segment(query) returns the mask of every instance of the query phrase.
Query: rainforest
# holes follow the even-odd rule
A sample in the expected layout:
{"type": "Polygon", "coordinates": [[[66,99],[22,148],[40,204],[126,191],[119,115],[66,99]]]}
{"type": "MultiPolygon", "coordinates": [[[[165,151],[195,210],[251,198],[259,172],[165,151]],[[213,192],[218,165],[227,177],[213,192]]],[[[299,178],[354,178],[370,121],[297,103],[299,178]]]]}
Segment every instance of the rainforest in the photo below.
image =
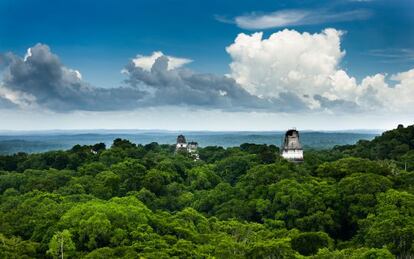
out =
{"type": "Polygon", "coordinates": [[[207,146],[199,149],[200,159],[196,161],[185,153],[176,153],[174,145],[152,143],[144,145],[135,144],[125,139],[115,139],[110,147],[100,142],[94,145],[75,145],[70,150],[30,154],[22,153],[0,156],[0,258],[327,258],[414,258],[414,126],[399,126],[395,129],[385,132],[371,141],[362,140],[355,144],[320,150],[305,149],[303,163],[292,163],[281,158],[279,146],[247,143],[236,147],[207,146]]]}

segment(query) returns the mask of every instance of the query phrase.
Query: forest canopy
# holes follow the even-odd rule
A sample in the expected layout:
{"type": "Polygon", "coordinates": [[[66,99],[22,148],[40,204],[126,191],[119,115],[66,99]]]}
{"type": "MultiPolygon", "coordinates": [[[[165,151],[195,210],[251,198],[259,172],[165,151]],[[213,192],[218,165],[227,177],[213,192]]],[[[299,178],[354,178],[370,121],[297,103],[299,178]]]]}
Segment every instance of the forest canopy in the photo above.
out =
{"type": "Polygon", "coordinates": [[[414,126],[401,126],[370,141],[361,141],[354,145],[339,146],[329,150],[306,150],[304,163],[292,163],[280,158],[278,147],[273,145],[242,144],[238,147],[224,148],[211,146],[198,149],[200,160],[195,160],[185,153],[176,153],[174,145],[160,145],[156,143],[138,145],[124,139],[116,139],[110,148],[101,143],[88,146],[77,145],[66,151],[53,151],[36,154],[19,153],[0,157],[0,258],[62,258],[85,258],[396,258],[411,258],[414,253],[414,126]]]}

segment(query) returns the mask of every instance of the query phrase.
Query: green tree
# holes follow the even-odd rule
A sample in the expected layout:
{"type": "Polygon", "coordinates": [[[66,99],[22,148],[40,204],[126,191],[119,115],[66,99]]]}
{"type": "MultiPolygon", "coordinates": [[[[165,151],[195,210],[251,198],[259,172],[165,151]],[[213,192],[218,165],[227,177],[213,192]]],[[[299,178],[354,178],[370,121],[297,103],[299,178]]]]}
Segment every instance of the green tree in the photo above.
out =
{"type": "Polygon", "coordinates": [[[392,182],[387,178],[383,176],[370,173],[355,173],[350,176],[343,178],[338,184],[338,189],[340,196],[340,202],[341,200],[340,208],[343,221],[342,228],[342,237],[346,239],[354,235],[357,227],[358,220],[365,218],[370,213],[374,212],[376,203],[377,205],[377,195],[388,190],[392,187],[392,182]]]}
{"type": "Polygon", "coordinates": [[[222,177],[222,179],[226,181],[231,184],[235,184],[239,177],[246,173],[248,169],[249,170],[253,164],[252,159],[253,161],[253,157],[245,156],[234,156],[223,159],[216,164],[216,171],[218,175],[222,177]]]}
{"type": "Polygon", "coordinates": [[[307,256],[312,255],[317,253],[319,249],[324,248],[332,248],[333,246],[333,241],[326,233],[322,232],[307,232],[303,233],[299,233],[299,234],[292,237],[291,244],[292,248],[297,251],[301,254],[307,256]]]}
{"type": "Polygon", "coordinates": [[[385,248],[377,249],[379,248],[350,248],[342,250],[336,250],[332,251],[327,248],[321,248],[316,256],[312,256],[313,259],[378,259],[394,259],[395,257],[390,251],[385,248]]]}
{"type": "Polygon", "coordinates": [[[79,204],[73,207],[62,216],[59,225],[63,228],[68,229],[73,234],[76,247],[89,251],[99,248],[112,245],[121,243],[126,244],[130,243],[129,236],[124,233],[130,233],[143,224],[147,224],[151,212],[146,206],[135,197],[129,196],[121,198],[113,198],[109,201],[95,200],[79,204]]]}
{"type": "Polygon", "coordinates": [[[406,192],[400,192],[392,189],[378,196],[378,203],[375,209],[375,213],[371,214],[365,219],[360,221],[360,229],[356,239],[358,242],[362,242],[368,246],[377,248],[386,247],[392,252],[402,258],[407,258],[414,254],[414,195],[406,192]]]}
{"type": "Polygon", "coordinates": [[[154,193],[158,195],[162,194],[165,190],[166,186],[173,181],[173,179],[177,177],[177,173],[173,172],[160,171],[160,170],[155,169],[151,169],[147,173],[142,180],[142,186],[154,193]]]}
{"type": "Polygon", "coordinates": [[[93,190],[93,194],[97,197],[104,199],[108,199],[112,197],[117,195],[119,190],[120,177],[116,174],[110,171],[104,171],[98,174],[97,174],[95,178],[95,182],[92,188],[93,190]]]}
{"type": "Polygon", "coordinates": [[[124,161],[116,164],[111,167],[111,171],[118,175],[120,178],[120,190],[121,194],[125,194],[130,191],[136,191],[140,190],[142,186],[142,182],[146,174],[146,167],[141,164],[139,160],[133,159],[127,159],[124,161]]]}
{"type": "Polygon", "coordinates": [[[62,231],[55,233],[49,243],[49,250],[46,252],[54,258],[70,258],[73,253],[76,249],[74,242],[73,242],[71,237],[72,237],[71,233],[67,230],[66,229],[62,231]]]}
{"type": "Polygon", "coordinates": [[[103,171],[107,170],[107,168],[103,163],[99,162],[93,162],[89,163],[86,163],[79,167],[78,171],[83,175],[90,175],[94,176],[103,171]]]}
{"type": "Polygon", "coordinates": [[[274,259],[279,258],[295,258],[299,257],[297,253],[291,248],[290,244],[290,240],[286,238],[286,239],[266,240],[266,241],[255,242],[250,245],[248,249],[247,256],[249,258],[270,258],[274,259]]]}
{"type": "Polygon", "coordinates": [[[39,247],[39,243],[34,242],[30,241],[24,241],[17,237],[12,237],[8,238],[4,236],[4,235],[0,233],[0,258],[35,258],[38,254],[39,247]]]}
{"type": "Polygon", "coordinates": [[[301,183],[295,180],[285,179],[277,183],[270,186],[268,192],[272,202],[270,213],[274,215],[276,219],[283,220],[288,228],[297,228],[304,231],[318,231],[335,232],[338,227],[336,220],[337,217],[335,209],[335,205],[338,198],[335,188],[327,182],[308,179],[305,183],[301,183]]]}
{"type": "Polygon", "coordinates": [[[391,171],[389,167],[385,164],[380,163],[366,159],[357,158],[353,157],[348,157],[332,162],[324,163],[317,168],[316,172],[319,177],[331,177],[338,180],[355,173],[371,173],[379,175],[390,175],[391,171]]]}

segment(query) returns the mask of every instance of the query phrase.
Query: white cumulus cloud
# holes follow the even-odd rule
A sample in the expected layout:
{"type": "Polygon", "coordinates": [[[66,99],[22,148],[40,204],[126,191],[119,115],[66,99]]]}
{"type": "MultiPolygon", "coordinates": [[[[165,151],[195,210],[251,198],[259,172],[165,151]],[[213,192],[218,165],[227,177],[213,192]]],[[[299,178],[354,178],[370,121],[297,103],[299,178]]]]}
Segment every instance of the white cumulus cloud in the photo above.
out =
{"type": "Polygon", "coordinates": [[[146,71],[150,71],[152,67],[155,62],[159,57],[166,56],[168,59],[168,70],[172,70],[183,66],[193,61],[191,59],[174,57],[165,55],[160,51],[156,51],[151,54],[152,55],[146,56],[142,55],[138,55],[132,60],[136,67],[140,67],[146,71]]]}
{"type": "Polygon", "coordinates": [[[255,33],[251,35],[239,34],[234,43],[226,49],[233,61],[230,65],[231,71],[231,76],[243,87],[252,94],[264,97],[278,97],[280,93],[287,91],[300,94],[305,101],[314,102],[305,96],[312,96],[329,90],[332,79],[337,80],[336,72],[338,64],[345,53],[340,48],[340,38],[343,32],[332,29],[327,29],[318,34],[300,33],[296,31],[287,29],[273,34],[267,39],[263,39],[262,33],[255,33]]]}
{"type": "Polygon", "coordinates": [[[369,110],[391,110],[400,111],[414,108],[414,69],[409,71],[389,76],[393,84],[387,84],[387,75],[381,74],[365,77],[360,83],[339,66],[345,53],[341,48],[341,39],[343,32],[333,29],[326,29],[319,33],[311,34],[306,32],[302,33],[286,29],[273,34],[265,40],[262,33],[254,33],[250,35],[241,33],[230,46],[226,49],[232,59],[230,66],[231,71],[230,76],[235,79],[238,84],[252,94],[263,98],[272,97],[277,97],[286,92],[297,95],[312,109],[338,109],[344,112],[348,109],[369,110]]]}
{"type": "Polygon", "coordinates": [[[401,112],[399,111],[411,112],[414,108],[414,68],[408,71],[389,76],[389,78],[394,84],[389,84],[386,80],[387,76],[383,74],[377,74],[373,76],[368,76],[361,81],[363,82],[359,85],[361,92],[358,101],[362,104],[364,104],[370,107],[382,108],[390,111],[401,112]]]}

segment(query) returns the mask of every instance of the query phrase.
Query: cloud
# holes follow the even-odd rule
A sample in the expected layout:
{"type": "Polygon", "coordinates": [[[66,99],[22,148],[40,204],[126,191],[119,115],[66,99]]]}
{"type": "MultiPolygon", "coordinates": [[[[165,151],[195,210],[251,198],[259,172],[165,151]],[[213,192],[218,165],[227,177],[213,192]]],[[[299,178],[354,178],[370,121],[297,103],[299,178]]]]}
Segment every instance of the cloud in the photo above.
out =
{"type": "Polygon", "coordinates": [[[347,74],[340,66],[341,60],[345,54],[340,45],[343,32],[333,29],[327,29],[315,34],[303,33],[286,29],[270,35],[268,39],[263,39],[263,33],[239,34],[234,43],[226,48],[232,59],[230,76],[241,86],[253,95],[265,98],[280,98],[281,93],[288,92],[298,97],[312,110],[325,110],[337,112],[376,111],[386,110],[403,111],[414,108],[414,79],[414,70],[390,76],[395,83],[393,86],[386,83],[386,75],[380,74],[368,76],[359,84],[355,78],[347,74]]]}
{"type": "Polygon", "coordinates": [[[52,53],[47,45],[38,44],[29,49],[23,59],[13,54],[9,53],[1,58],[6,67],[3,76],[2,85],[0,89],[0,96],[12,103],[22,108],[29,107],[41,107],[62,112],[74,110],[116,110],[132,108],[136,107],[136,103],[143,97],[143,93],[137,89],[132,87],[102,88],[93,87],[84,82],[79,71],[65,67],[61,63],[58,57],[52,53]]]}
{"type": "Polygon", "coordinates": [[[411,112],[414,108],[414,69],[399,73],[389,76],[389,79],[394,82],[393,86],[386,82],[386,75],[380,74],[366,77],[362,82],[360,86],[362,89],[362,93],[359,98],[362,100],[367,102],[367,105],[377,107],[385,108],[389,111],[400,112],[411,112]]]}
{"type": "Polygon", "coordinates": [[[43,109],[60,112],[81,111],[124,111],[155,107],[178,107],[193,110],[216,110],[236,112],[292,113],[325,112],[332,114],[347,113],[380,113],[385,111],[400,112],[411,111],[414,107],[414,69],[393,75],[379,74],[367,76],[359,82],[339,66],[346,52],[341,49],[342,30],[328,29],[313,34],[286,29],[263,38],[263,33],[239,34],[235,40],[226,50],[231,58],[229,75],[219,75],[195,72],[185,67],[190,59],[168,56],[159,51],[148,56],[139,55],[128,63],[123,70],[126,79],[118,87],[104,88],[93,86],[84,81],[81,72],[63,65],[57,55],[53,54],[47,45],[38,44],[28,49],[24,58],[10,53],[0,54],[0,66],[3,70],[0,85],[0,108],[17,109],[43,109]]]}
{"type": "Polygon", "coordinates": [[[188,69],[169,69],[171,60],[166,56],[160,56],[155,60],[149,72],[138,65],[133,61],[124,69],[128,77],[125,81],[126,84],[131,85],[149,93],[150,97],[142,101],[141,106],[185,106],[212,109],[221,109],[229,111],[252,110],[264,110],[285,111],[301,110],[306,107],[300,99],[294,95],[288,92],[282,92],[279,98],[261,98],[251,94],[237,84],[232,78],[203,73],[196,73],[188,69]]]}
{"type": "Polygon", "coordinates": [[[385,63],[406,62],[413,62],[414,60],[414,49],[404,48],[391,48],[387,49],[374,49],[370,50],[367,54],[371,56],[375,57],[381,60],[381,62],[385,63]]]}
{"type": "Polygon", "coordinates": [[[132,60],[136,67],[139,67],[146,71],[150,71],[152,67],[155,62],[159,57],[164,56],[168,58],[168,70],[179,68],[193,61],[191,59],[181,58],[174,57],[165,55],[160,51],[155,51],[149,56],[137,55],[135,59],[132,60]]]}
{"type": "Polygon", "coordinates": [[[226,48],[232,59],[230,66],[231,70],[231,77],[251,94],[264,97],[278,97],[281,92],[289,91],[295,93],[300,93],[301,98],[310,106],[319,104],[312,98],[303,97],[306,95],[312,97],[315,95],[330,90],[331,86],[332,76],[334,76],[334,80],[339,79],[335,74],[338,65],[341,59],[346,54],[340,48],[340,38],[343,32],[332,29],[328,29],[318,34],[300,33],[293,30],[284,30],[273,34],[267,39],[263,39],[263,33],[255,33],[251,35],[243,34],[239,34],[234,43],[226,48]]]}
{"type": "Polygon", "coordinates": [[[337,12],[321,9],[317,10],[295,9],[290,10],[282,10],[269,13],[258,13],[254,12],[246,15],[238,16],[233,19],[228,19],[221,16],[216,16],[217,20],[222,22],[233,23],[242,29],[257,30],[285,27],[330,23],[367,19],[371,14],[371,12],[367,10],[359,9],[347,11],[337,12]]]}
{"type": "Polygon", "coordinates": [[[23,58],[10,53],[1,57],[4,69],[0,90],[0,107],[12,107],[46,109],[59,112],[67,112],[75,110],[94,111],[130,110],[150,107],[173,106],[208,109],[219,109],[228,111],[255,110],[265,111],[269,110],[287,112],[306,108],[305,104],[296,96],[288,91],[280,93],[280,98],[269,97],[261,98],[251,94],[237,84],[234,79],[224,76],[219,76],[211,74],[197,73],[182,67],[191,60],[164,55],[160,52],[155,52],[148,56],[139,55],[122,70],[127,77],[122,87],[104,88],[95,87],[83,81],[81,73],[77,70],[65,67],[60,61],[57,55],[53,54],[47,45],[37,44],[29,49],[23,58]]]}
{"type": "Polygon", "coordinates": [[[34,104],[35,99],[32,95],[28,94],[18,91],[14,91],[7,88],[2,85],[0,85],[0,108],[7,108],[28,107],[33,107],[33,102],[34,104]]]}

